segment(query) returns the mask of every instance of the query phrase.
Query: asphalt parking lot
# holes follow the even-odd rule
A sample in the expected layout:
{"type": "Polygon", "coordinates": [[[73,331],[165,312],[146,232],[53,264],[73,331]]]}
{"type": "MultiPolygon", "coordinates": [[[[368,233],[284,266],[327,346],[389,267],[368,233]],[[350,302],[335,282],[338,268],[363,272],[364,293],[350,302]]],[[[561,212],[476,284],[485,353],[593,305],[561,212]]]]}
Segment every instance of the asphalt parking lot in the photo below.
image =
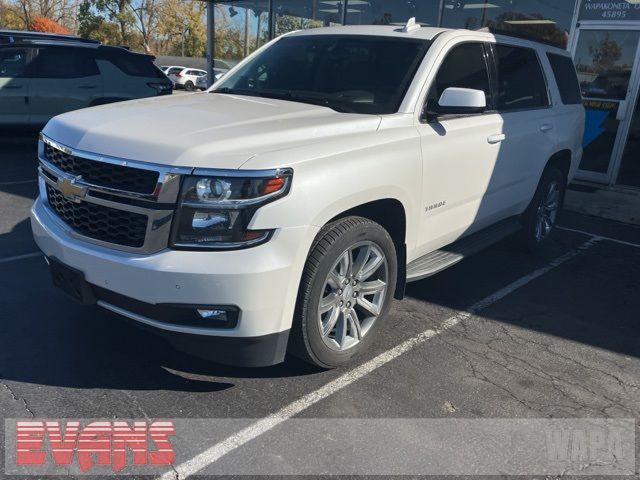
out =
{"type": "Polygon", "coordinates": [[[51,285],[47,267],[31,238],[28,211],[36,192],[36,154],[33,140],[2,140],[0,198],[0,411],[5,418],[260,418],[277,413],[310,418],[514,418],[601,417],[640,418],[640,228],[563,212],[559,229],[544,250],[527,256],[508,239],[434,277],[409,285],[406,299],[395,304],[376,347],[349,369],[318,371],[292,358],[282,365],[261,369],[238,369],[207,363],[171,349],[167,344],[102,309],[76,305],[51,285]]]}

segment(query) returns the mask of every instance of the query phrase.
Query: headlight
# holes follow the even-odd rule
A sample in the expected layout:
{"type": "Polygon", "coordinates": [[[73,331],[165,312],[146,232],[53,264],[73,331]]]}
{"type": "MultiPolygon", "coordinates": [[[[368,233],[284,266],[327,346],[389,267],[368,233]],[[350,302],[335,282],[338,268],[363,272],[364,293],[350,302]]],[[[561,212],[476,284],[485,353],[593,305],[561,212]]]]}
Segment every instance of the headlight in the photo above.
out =
{"type": "Polygon", "coordinates": [[[273,230],[249,230],[248,226],[255,212],[263,205],[286,195],[291,187],[292,169],[280,169],[276,170],[248,172],[235,171],[214,176],[186,176],[182,184],[171,236],[171,248],[204,249],[239,249],[257,245],[268,240],[273,230]]]}

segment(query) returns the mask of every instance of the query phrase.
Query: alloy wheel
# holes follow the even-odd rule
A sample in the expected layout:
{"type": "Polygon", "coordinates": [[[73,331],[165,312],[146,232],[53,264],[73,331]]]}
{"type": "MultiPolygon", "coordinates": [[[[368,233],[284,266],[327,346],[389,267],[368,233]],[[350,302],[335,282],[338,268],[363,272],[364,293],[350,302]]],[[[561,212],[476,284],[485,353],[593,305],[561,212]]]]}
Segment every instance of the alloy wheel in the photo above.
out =
{"type": "Polygon", "coordinates": [[[383,308],[388,281],[388,262],[381,248],[372,241],[364,241],[351,246],[340,255],[325,280],[318,309],[318,319],[321,335],[325,344],[334,350],[343,351],[351,348],[360,342],[377,320],[383,308]]]}
{"type": "Polygon", "coordinates": [[[559,184],[554,181],[549,184],[547,192],[542,198],[537,210],[535,235],[536,237],[536,241],[540,242],[547,238],[555,224],[558,212],[560,207],[561,191],[559,184]]]}

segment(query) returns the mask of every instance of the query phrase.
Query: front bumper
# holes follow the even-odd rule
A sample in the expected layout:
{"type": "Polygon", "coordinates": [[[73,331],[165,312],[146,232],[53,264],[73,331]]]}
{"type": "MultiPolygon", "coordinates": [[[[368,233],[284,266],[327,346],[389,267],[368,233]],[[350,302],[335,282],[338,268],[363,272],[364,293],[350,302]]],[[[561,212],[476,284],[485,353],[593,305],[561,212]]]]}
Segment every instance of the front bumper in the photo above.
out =
{"type": "Polygon", "coordinates": [[[98,304],[163,334],[180,348],[192,350],[195,344],[197,354],[223,352],[226,356],[245,344],[254,345],[239,356],[245,359],[241,363],[230,359],[211,358],[225,363],[254,365],[262,363],[248,361],[252,353],[277,348],[273,355],[262,356],[272,364],[283,360],[287,336],[293,316],[299,283],[309,247],[317,231],[316,227],[301,227],[280,229],[268,243],[250,249],[223,252],[180,251],[166,249],[151,255],[123,252],[87,243],[72,237],[66,226],[58,221],[40,197],[31,208],[31,223],[35,241],[46,256],[55,258],[62,263],[83,272],[87,282],[96,287],[145,304],[220,305],[233,305],[241,309],[235,328],[212,328],[174,324],[137,313],[118,302],[106,301],[99,296],[98,304]],[[214,343],[223,344],[227,339],[226,348],[215,347],[214,343]]]}

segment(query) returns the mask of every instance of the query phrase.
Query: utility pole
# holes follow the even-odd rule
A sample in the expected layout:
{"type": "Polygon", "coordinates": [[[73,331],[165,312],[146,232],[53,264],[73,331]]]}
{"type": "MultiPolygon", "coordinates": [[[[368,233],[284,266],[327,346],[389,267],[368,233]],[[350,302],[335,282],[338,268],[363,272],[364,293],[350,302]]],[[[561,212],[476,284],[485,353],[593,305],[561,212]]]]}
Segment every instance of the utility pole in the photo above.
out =
{"type": "Polygon", "coordinates": [[[248,40],[249,14],[249,8],[245,6],[244,31],[244,57],[248,56],[249,49],[248,40]]]}
{"type": "Polygon", "coordinates": [[[215,41],[214,13],[215,5],[213,0],[207,0],[206,25],[207,23],[207,42],[206,46],[207,64],[207,76],[208,86],[211,86],[215,79],[214,72],[215,41]]]}

